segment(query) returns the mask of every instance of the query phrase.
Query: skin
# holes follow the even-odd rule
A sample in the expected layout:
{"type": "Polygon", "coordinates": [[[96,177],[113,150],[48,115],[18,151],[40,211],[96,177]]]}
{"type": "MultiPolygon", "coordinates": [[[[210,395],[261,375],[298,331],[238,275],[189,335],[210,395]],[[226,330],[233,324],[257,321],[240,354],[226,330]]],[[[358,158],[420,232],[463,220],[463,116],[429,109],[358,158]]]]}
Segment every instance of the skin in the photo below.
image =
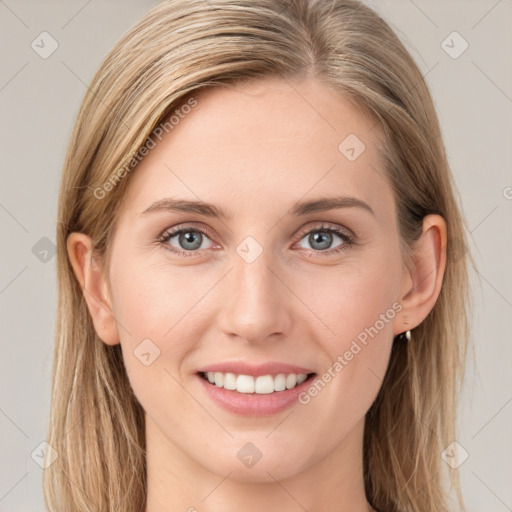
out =
{"type": "MultiPolygon", "coordinates": [[[[108,281],[101,263],[93,257],[89,236],[73,232],[68,239],[68,254],[84,293],[98,335],[108,345],[121,344],[131,385],[147,416],[148,512],[180,511],[322,511],[359,512],[372,510],[366,500],[363,486],[362,445],[365,414],[377,395],[386,370],[394,336],[418,325],[431,312],[440,291],[445,266],[446,224],[437,214],[425,217],[423,234],[415,246],[413,265],[406,266],[400,252],[394,197],[375,146],[381,134],[375,125],[340,96],[315,79],[293,84],[272,80],[231,88],[205,90],[195,96],[199,104],[148,154],[133,174],[119,214],[112,246],[108,281]],[[312,369],[320,376],[345,352],[360,332],[373,324],[398,301],[403,309],[306,405],[297,404],[278,414],[261,417],[238,416],[217,406],[207,397],[195,373],[200,366],[229,360],[282,361],[312,369]],[[174,226],[209,229],[214,236],[204,238],[194,257],[174,254],[156,241],[161,233],[174,226]],[[168,197],[205,201],[226,209],[233,217],[227,221],[194,213],[158,212],[141,215],[153,202],[168,197]],[[371,205],[374,215],[362,208],[349,207],[295,217],[288,214],[294,201],[343,195],[354,196],[371,205]],[[356,243],[340,253],[323,254],[307,234],[324,224],[349,230],[357,236],[356,243]],[[150,366],[145,366],[132,352],[147,337],[162,351],[150,366]],[[351,162],[337,148],[349,134],[356,134],[367,148],[351,162]],[[264,252],[249,265],[235,250],[247,236],[252,236],[264,252]],[[249,441],[263,454],[255,465],[246,468],[236,454],[249,441]]],[[[326,252],[346,242],[334,234],[326,252]]],[[[186,252],[177,235],[166,244],[186,252]]]]}

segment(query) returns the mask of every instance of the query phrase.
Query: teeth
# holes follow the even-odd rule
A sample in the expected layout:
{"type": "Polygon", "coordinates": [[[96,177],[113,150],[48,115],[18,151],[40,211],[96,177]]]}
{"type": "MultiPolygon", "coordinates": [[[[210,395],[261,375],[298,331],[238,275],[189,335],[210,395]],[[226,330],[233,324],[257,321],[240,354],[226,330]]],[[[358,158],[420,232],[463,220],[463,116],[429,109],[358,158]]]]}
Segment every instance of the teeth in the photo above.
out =
{"type": "Polygon", "coordinates": [[[297,383],[297,376],[294,374],[288,374],[286,378],[286,388],[289,389],[294,388],[297,383]]]}
{"type": "Polygon", "coordinates": [[[252,376],[242,375],[238,375],[236,382],[236,390],[241,393],[253,393],[255,390],[255,380],[252,376]]]}
{"type": "Polygon", "coordinates": [[[297,375],[297,385],[298,385],[305,381],[307,377],[307,375],[305,374],[301,374],[297,375]]]}
{"type": "Polygon", "coordinates": [[[281,373],[276,376],[274,380],[274,387],[275,391],[281,391],[285,390],[286,386],[286,375],[281,373]]]}
{"type": "Polygon", "coordinates": [[[231,373],[226,373],[224,377],[224,388],[230,390],[236,390],[237,388],[237,379],[235,374],[231,373]]]}
{"type": "Polygon", "coordinates": [[[265,375],[256,377],[245,375],[236,375],[232,373],[212,372],[206,372],[205,376],[210,383],[218,387],[222,387],[229,390],[235,390],[240,393],[249,394],[255,393],[258,394],[268,394],[293,388],[305,381],[308,374],[289,374],[265,375]]]}
{"type": "Polygon", "coordinates": [[[275,391],[274,378],[270,375],[263,376],[258,376],[255,381],[255,392],[259,394],[267,394],[271,393],[275,391]]]}
{"type": "Polygon", "coordinates": [[[215,372],[214,377],[214,382],[217,387],[223,387],[224,381],[224,374],[220,372],[215,372]]]}

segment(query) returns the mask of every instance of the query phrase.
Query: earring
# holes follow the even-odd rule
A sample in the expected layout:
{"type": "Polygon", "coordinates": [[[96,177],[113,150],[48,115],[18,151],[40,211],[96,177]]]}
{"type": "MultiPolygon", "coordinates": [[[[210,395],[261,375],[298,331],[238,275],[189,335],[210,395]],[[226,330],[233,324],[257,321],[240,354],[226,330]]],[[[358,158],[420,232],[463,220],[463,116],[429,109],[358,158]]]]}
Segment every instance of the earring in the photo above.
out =
{"type": "Polygon", "coordinates": [[[412,331],[408,330],[399,335],[400,339],[404,340],[404,339],[409,342],[411,341],[411,332],[412,331]]]}

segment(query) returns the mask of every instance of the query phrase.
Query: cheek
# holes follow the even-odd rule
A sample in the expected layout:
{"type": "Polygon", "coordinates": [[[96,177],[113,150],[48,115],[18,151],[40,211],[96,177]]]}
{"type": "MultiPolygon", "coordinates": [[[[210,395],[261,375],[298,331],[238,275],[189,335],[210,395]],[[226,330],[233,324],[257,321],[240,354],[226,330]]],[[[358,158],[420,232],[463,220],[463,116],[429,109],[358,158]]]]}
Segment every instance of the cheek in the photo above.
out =
{"type": "Polygon", "coordinates": [[[193,347],[194,340],[201,340],[200,330],[204,324],[205,312],[208,302],[206,294],[212,285],[213,278],[208,276],[192,278],[190,269],[171,268],[158,264],[149,266],[141,262],[139,266],[126,264],[118,266],[111,276],[113,294],[112,298],[127,370],[138,373],[144,368],[144,375],[149,373],[143,363],[150,363],[152,370],[167,370],[178,378],[181,363],[193,347]]]}
{"type": "Polygon", "coordinates": [[[174,267],[160,263],[148,266],[147,262],[140,261],[140,265],[135,264],[118,267],[112,277],[112,287],[115,292],[113,298],[116,316],[119,321],[125,323],[132,339],[136,334],[161,339],[171,336],[174,329],[181,329],[191,323],[190,318],[196,314],[194,309],[210,286],[211,277],[192,277],[190,269],[174,267]]]}
{"type": "Polygon", "coordinates": [[[352,340],[359,339],[363,344],[366,338],[372,339],[383,333],[386,338],[393,327],[393,320],[399,307],[397,301],[401,268],[392,255],[380,254],[376,257],[372,256],[356,262],[351,262],[336,269],[330,269],[328,273],[317,275],[313,283],[308,279],[303,280],[301,293],[308,297],[308,304],[325,326],[327,335],[320,340],[333,360],[339,354],[349,349],[352,340]]]}
{"type": "MultiPolygon", "coordinates": [[[[135,271],[137,265],[118,267],[112,278],[113,302],[117,320],[124,361],[130,383],[135,395],[147,414],[158,419],[163,414],[167,414],[162,406],[162,400],[168,400],[170,405],[179,403],[180,414],[186,414],[193,404],[179,383],[183,380],[183,363],[194,346],[195,340],[201,339],[200,326],[200,318],[204,313],[198,303],[209,287],[209,280],[191,280],[189,275],[185,272],[160,265],[145,266],[141,263],[135,271]]],[[[172,423],[176,418],[171,415],[161,422],[172,423]]],[[[172,425],[176,428],[180,426],[178,422],[172,425]]],[[[173,410],[169,405],[169,411],[173,410]]]]}
{"type": "MultiPolygon", "coordinates": [[[[315,385],[310,387],[303,399],[304,404],[311,402],[310,412],[315,416],[327,413],[321,411],[333,411],[331,421],[337,424],[341,430],[348,424],[352,424],[365,414],[379,391],[387,366],[393,339],[393,327],[394,319],[401,307],[397,301],[400,269],[392,255],[371,259],[371,263],[360,261],[356,264],[340,267],[339,273],[330,272],[329,276],[315,281],[314,293],[310,294],[308,304],[326,327],[326,336],[321,336],[316,328],[316,339],[328,360],[315,385]]],[[[307,286],[304,282],[304,293],[307,286]]]]}

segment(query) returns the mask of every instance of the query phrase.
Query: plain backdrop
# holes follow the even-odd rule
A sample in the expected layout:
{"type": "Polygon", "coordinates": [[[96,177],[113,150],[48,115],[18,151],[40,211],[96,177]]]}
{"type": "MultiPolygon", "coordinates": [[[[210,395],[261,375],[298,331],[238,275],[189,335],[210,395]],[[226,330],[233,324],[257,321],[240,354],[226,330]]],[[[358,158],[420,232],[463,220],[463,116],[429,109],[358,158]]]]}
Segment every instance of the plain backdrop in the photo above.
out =
{"type": "MultiPolygon", "coordinates": [[[[56,275],[54,251],[58,189],[65,150],[82,97],[100,62],[120,36],[156,2],[145,0],[74,0],[46,1],[0,0],[0,110],[1,170],[0,195],[1,255],[0,278],[1,334],[0,377],[0,512],[43,511],[42,470],[33,456],[47,436],[56,303],[56,275]],[[44,59],[41,53],[52,50],[52,44],[59,47],[44,59]]],[[[475,310],[471,336],[475,349],[475,367],[469,371],[460,406],[458,443],[469,455],[460,468],[468,511],[501,512],[512,511],[512,371],[512,268],[511,263],[512,163],[512,0],[433,1],[419,0],[387,0],[370,2],[394,28],[421,68],[432,91],[450,161],[470,229],[471,249],[477,262],[479,275],[472,275],[475,310]]]]}

